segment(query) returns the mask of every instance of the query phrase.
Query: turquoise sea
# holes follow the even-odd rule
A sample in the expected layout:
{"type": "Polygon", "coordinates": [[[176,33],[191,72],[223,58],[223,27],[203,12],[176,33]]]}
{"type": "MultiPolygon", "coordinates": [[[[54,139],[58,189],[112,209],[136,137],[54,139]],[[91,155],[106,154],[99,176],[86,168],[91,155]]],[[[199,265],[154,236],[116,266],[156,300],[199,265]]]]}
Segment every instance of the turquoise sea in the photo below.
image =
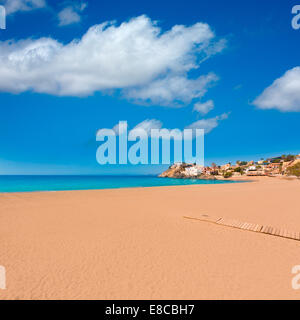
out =
{"type": "Polygon", "coordinates": [[[44,191],[78,190],[101,189],[129,188],[136,187],[145,187],[168,186],[184,185],[203,184],[214,184],[235,183],[231,181],[215,181],[207,180],[185,179],[160,178],[153,176],[52,176],[4,176],[0,176],[0,192],[21,192],[44,191]]]}

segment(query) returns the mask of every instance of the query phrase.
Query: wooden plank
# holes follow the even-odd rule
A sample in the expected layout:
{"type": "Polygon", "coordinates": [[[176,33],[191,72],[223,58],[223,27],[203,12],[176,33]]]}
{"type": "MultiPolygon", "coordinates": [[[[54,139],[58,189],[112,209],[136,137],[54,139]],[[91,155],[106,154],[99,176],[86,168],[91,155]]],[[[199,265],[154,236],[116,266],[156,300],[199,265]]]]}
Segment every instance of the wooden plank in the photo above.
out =
{"type": "Polygon", "coordinates": [[[185,216],[183,217],[187,219],[202,221],[205,222],[211,222],[219,225],[236,228],[244,230],[262,233],[294,240],[300,241],[300,231],[294,231],[276,227],[277,228],[267,225],[262,225],[253,223],[245,222],[240,221],[235,219],[229,219],[222,217],[216,217],[210,216],[206,214],[202,214],[197,217],[185,216]]]}

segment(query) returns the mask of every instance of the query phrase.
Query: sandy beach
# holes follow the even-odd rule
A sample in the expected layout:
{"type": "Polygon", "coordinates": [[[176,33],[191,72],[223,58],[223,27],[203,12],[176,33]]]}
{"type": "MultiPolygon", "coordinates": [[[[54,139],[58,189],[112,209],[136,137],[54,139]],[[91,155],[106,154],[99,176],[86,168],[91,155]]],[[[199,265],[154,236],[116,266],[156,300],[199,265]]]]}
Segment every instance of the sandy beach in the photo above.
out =
{"type": "Polygon", "coordinates": [[[106,190],[20,193],[0,194],[0,264],[6,268],[6,290],[0,290],[0,299],[300,299],[300,291],[292,288],[292,267],[300,264],[300,241],[293,240],[215,225],[207,222],[184,219],[184,215],[195,216],[205,214],[230,218],[300,231],[300,212],[299,201],[300,181],[263,177],[258,177],[247,183],[123,189],[106,190]]]}

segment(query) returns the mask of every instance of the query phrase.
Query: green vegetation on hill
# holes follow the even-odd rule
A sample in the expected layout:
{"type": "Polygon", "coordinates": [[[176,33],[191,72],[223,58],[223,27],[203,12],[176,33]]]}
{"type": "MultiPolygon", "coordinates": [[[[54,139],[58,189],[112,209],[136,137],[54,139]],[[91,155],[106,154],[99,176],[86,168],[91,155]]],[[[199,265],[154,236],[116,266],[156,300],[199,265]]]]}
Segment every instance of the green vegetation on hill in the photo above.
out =
{"type": "Polygon", "coordinates": [[[224,178],[228,178],[232,177],[233,173],[229,171],[225,172],[223,176],[224,178]]]}
{"type": "Polygon", "coordinates": [[[299,163],[295,164],[296,165],[290,167],[287,169],[287,173],[288,175],[292,175],[295,176],[300,177],[300,163],[299,163]]]}
{"type": "Polygon", "coordinates": [[[295,160],[295,156],[290,154],[288,155],[282,155],[281,160],[282,158],[285,162],[289,162],[290,161],[295,160]]]}
{"type": "Polygon", "coordinates": [[[234,173],[235,172],[239,173],[244,174],[244,172],[243,168],[239,167],[238,167],[234,169],[234,173]]]}

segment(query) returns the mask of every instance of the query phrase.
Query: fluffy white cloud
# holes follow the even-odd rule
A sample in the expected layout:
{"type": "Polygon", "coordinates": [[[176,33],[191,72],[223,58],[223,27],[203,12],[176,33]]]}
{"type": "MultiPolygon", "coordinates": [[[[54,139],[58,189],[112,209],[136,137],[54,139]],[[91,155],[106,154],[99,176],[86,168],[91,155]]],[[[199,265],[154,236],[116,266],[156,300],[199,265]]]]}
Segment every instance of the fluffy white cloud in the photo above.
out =
{"type": "Polygon", "coordinates": [[[45,7],[46,7],[46,1],[44,0],[7,0],[3,2],[6,10],[6,14],[9,15],[19,11],[30,11],[35,9],[39,9],[45,7]]]}
{"type": "Polygon", "coordinates": [[[210,111],[214,109],[214,102],[211,100],[209,100],[203,103],[196,103],[194,104],[194,108],[193,110],[198,112],[202,114],[203,115],[207,114],[210,111]]]}
{"type": "Polygon", "coordinates": [[[59,26],[64,26],[80,22],[81,20],[81,18],[80,13],[86,8],[87,4],[85,3],[77,4],[79,3],[73,3],[72,5],[68,6],[62,10],[58,13],[59,26]]]}
{"type": "Polygon", "coordinates": [[[175,25],[170,31],[162,32],[155,22],[144,16],[139,16],[118,26],[108,22],[91,27],[82,38],[67,44],[63,44],[51,38],[29,39],[25,40],[0,42],[0,91],[17,93],[27,91],[31,91],[62,96],[87,96],[99,91],[120,89],[123,95],[131,99],[147,101],[171,106],[173,102],[188,103],[191,99],[203,96],[209,84],[217,79],[214,74],[204,75],[194,80],[188,78],[188,72],[193,69],[199,68],[201,61],[217,51],[219,52],[220,43],[215,40],[215,35],[207,24],[197,23],[189,27],[181,25],[175,25]]]}
{"type": "Polygon", "coordinates": [[[206,119],[202,119],[193,123],[186,127],[188,129],[204,129],[204,131],[206,134],[208,133],[218,126],[220,121],[228,118],[228,114],[226,113],[225,113],[220,116],[215,116],[217,117],[206,119]]]}
{"type": "Polygon", "coordinates": [[[264,90],[264,91],[253,103],[256,107],[263,109],[277,109],[284,112],[300,112],[300,67],[296,67],[286,72],[281,78],[274,81],[272,85],[264,90]]]}

